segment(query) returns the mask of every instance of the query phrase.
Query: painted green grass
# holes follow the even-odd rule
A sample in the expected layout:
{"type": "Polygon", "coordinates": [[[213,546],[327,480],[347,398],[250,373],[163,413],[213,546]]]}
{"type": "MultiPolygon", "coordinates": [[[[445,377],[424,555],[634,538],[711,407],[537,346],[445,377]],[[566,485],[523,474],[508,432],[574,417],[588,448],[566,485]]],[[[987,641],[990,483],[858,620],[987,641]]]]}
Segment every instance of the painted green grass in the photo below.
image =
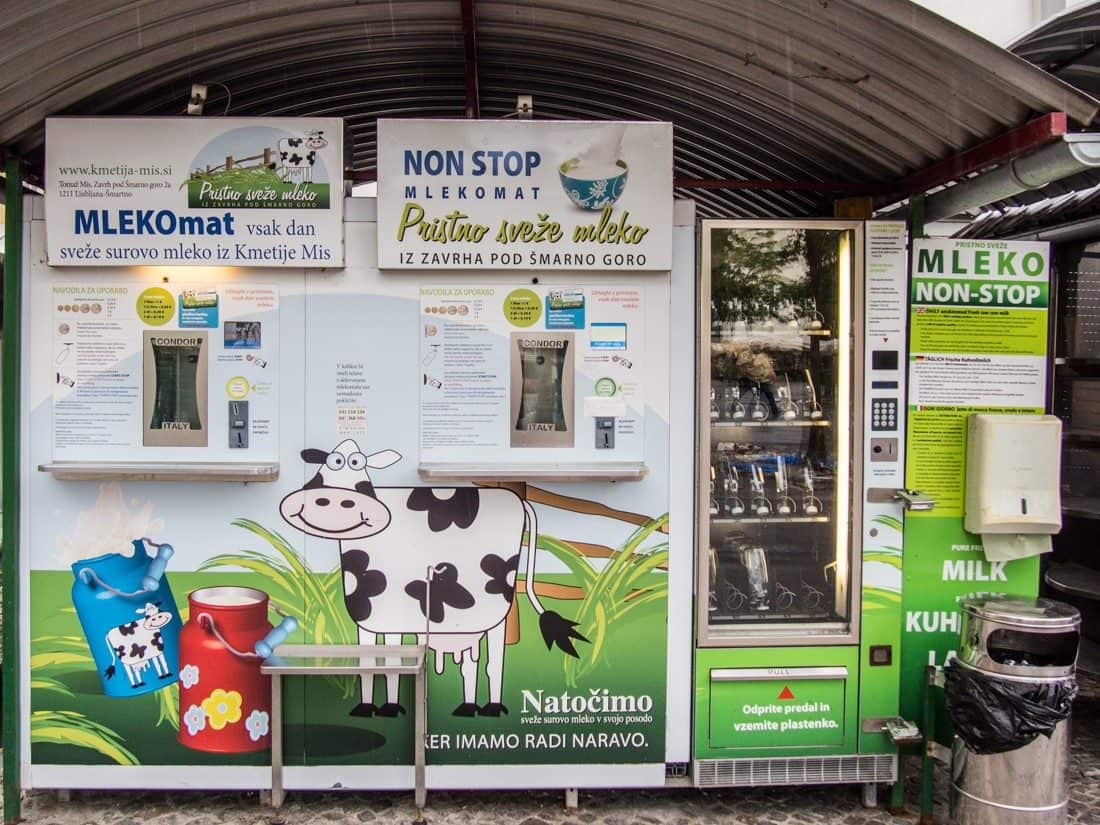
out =
{"type": "MultiPolygon", "coordinates": [[[[539,633],[537,616],[526,599],[518,601],[522,642],[507,647],[503,699],[511,714],[497,719],[456,719],[450,713],[462,700],[460,669],[447,657],[439,675],[429,662],[429,730],[525,736],[542,731],[523,724],[524,691],[538,689],[557,694],[581,683],[622,693],[651,695],[655,720],[644,750],[598,751],[562,756],[539,751],[439,749],[428,758],[438,764],[569,761],[659,761],[663,752],[664,654],[641,661],[638,650],[665,650],[667,575],[657,568],[668,563],[667,541],[644,547],[667,522],[667,515],[637,528],[599,571],[565,542],[543,535],[538,546],[560,558],[570,573],[540,576],[540,580],[584,587],[586,598],[580,602],[542,598],[546,607],[576,620],[589,643],[578,643],[579,660],[545,648],[539,633]]],[[[69,599],[70,575],[66,572],[32,572],[32,701],[32,761],[44,764],[266,764],[267,754],[219,755],[194,752],[178,744],[178,685],[124,699],[103,696],[88,647],[69,599]]],[[[245,518],[232,523],[248,533],[240,550],[209,558],[198,571],[168,574],[186,622],[186,593],[203,586],[250,585],[268,593],[274,605],[298,618],[301,626],[294,640],[318,644],[356,643],[359,633],[344,608],[340,567],[316,572],[283,536],[245,518]]],[[[412,761],[411,715],[394,719],[361,719],[347,714],[358,701],[359,680],[345,676],[288,680],[285,689],[285,756],[288,764],[400,764],[412,761]]],[[[402,680],[402,704],[412,707],[412,679],[402,680]]],[[[490,701],[482,663],[478,704],[490,701]]],[[[384,700],[380,678],[375,683],[377,704],[384,700]]]]}
{"type": "MultiPolygon", "coordinates": [[[[196,764],[210,761],[207,756],[187,749],[176,741],[178,722],[178,688],[173,684],[151,693],[121,698],[104,696],[97,670],[70,599],[71,573],[64,571],[32,571],[30,576],[31,666],[31,757],[35,764],[196,764]]],[[[178,604],[186,605],[185,593],[197,587],[243,583],[240,574],[202,573],[169,573],[168,577],[178,604]]],[[[218,764],[266,764],[267,755],[217,757],[218,764]]],[[[186,607],[182,607],[180,617],[186,619],[186,607]]]]}
{"type": "MultiPolygon", "coordinates": [[[[582,602],[542,598],[546,607],[578,621],[592,642],[578,644],[579,660],[546,649],[538,630],[538,617],[526,599],[518,600],[522,641],[507,648],[502,698],[510,713],[497,719],[458,719],[450,713],[463,700],[459,668],[447,656],[441,674],[434,673],[434,655],[429,663],[429,730],[452,735],[463,732],[523,737],[545,730],[524,724],[525,691],[540,690],[560,695],[583,680],[585,687],[653,697],[653,723],[647,730],[645,748],[554,753],[536,749],[441,748],[429,753],[429,762],[440,764],[654,761],[663,759],[667,575],[656,568],[667,561],[667,542],[642,548],[667,521],[663,516],[636,530],[599,572],[570,546],[551,537],[540,537],[540,547],[563,559],[570,573],[539,576],[545,581],[584,587],[588,597],[582,602]],[[661,653],[648,658],[638,655],[641,650],[661,653]]],[[[266,765],[268,754],[218,755],[193,751],[178,744],[178,688],[172,685],[156,692],[122,699],[104,696],[69,596],[72,575],[63,571],[31,572],[32,761],[38,764],[173,764],[266,765]]],[[[276,605],[301,619],[295,641],[329,644],[355,642],[358,630],[344,610],[340,569],[315,572],[281,535],[243,518],[235,522],[256,544],[206,560],[200,572],[170,572],[169,580],[186,619],[186,593],[197,588],[220,585],[254,586],[268,593],[276,605]]],[[[359,699],[356,679],[290,678],[284,688],[286,764],[403,764],[412,761],[412,715],[389,719],[364,719],[347,715],[359,699]]],[[[489,702],[482,648],[477,703],[489,702]]],[[[412,679],[402,679],[401,703],[412,708],[412,679]]],[[[384,701],[381,680],[377,679],[376,702],[384,701]]]]}
{"type": "MultiPolygon", "coordinates": [[[[868,584],[864,584],[861,600],[865,611],[896,608],[901,602],[901,591],[868,584]]],[[[900,547],[889,545],[867,549],[862,554],[863,563],[881,563],[899,571],[903,570],[903,552],[900,547]]],[[[889,515],[879,515],[872,519],[873,523],[902,534],[903,524],[901,520],[889,515]]]]}
{"type": "Polygon", "coordinates": [[[900,570],[902,567],[903,556],[900,548],[892,547],[878,547],[864,552],[863,557],[863,562],[877,562],[885,564],[900,570]]]}
{"type": "Polygon", "coordinates": [[[65,710],[32,711],[30,719],[30,737],[32,745],[53,744],[93,751],[120,765],[139,765],[138,758],[125,745],[122,739],[113,729],[92,720],[77,711],[65,710]]]}
{"type": "MultiPolygon", "coordinates": [[[[568,689],[562,664],[567,657],[558,650],[548,651],[538,631],[538,617],[526,599],[519,599],[521,642],[506,648],[503,700],[510,713],[497,719],[458,719],[450,714],[462,699],[460,669],[447,656],[443,674],[434,674],[434,661],[429,661],[429,731],[450,734],[452,747],[428,752],[430,764],[483,764],[555,762],[660,761],[663,757],[666,622],[663,605],[638,610],[608,636],[600,662],[594,664],[585,679],[585,686],[607,688],[613,693],[648,694],[653,698],[653,721],[645,749],[598,750],[550,753],[536,750],[459,750],[454,747],[455,732],[526,735],[548,729],[523,724],[524,690],[540,690],[557,695],[568,689]]],[[[409,764],[412,756],[412,716],[390,719],[365,719],[348,715],[359,699],[357,682],[354,696],[347,697],[343,686],[315,677],[285,679],[285,755],[287,764],[409,764]]],[[[94,724],[115,732],[119,744],[140,764],[266,765],[269,754],[220,755],[196,752],[179,744],[171,724],[159,723],[170,688],[134,697],[104,697],[89,654],[82,661],[61,657],[49,674],[34,672],[35,679],[49,678],[64,688],[46,691],[44,684],[32,692],[32,711],[78,712],[94,724]]],[[[67,611],[71,573],[35,571],[31,575],[31,611],[32,633],[66,636],[73,647],[84,642],[74,611],[67,611]]],[[[37,764],[119,764],[108,749],[78,748],[73,740],[62,741],[52,736],[32,743],[32,761],[37,764]]],[[[221,571],[169,573],[170,583],[180,602],[191,589],[219,585],[266,586],[259,574],[221,571]]],[[[542,598],[546,608],[571,617],[579,602],[542,598]]],[[[477,697],[480,704],[488,703],[483,647],[477,697]]],[[[401,703],[412,708],[412,679],[401,680],[401,703]]],[[[572,575],[547,575],[539,578],[568,585],[577,583],[572,575]]],[[[384,701],[382,680],[377,679],[375,699],[384,701]]],[[[345,615],[344,621],[353,634],[355,625],[345,615]]]]}
{"type": "MultiPolygon", "coordinates": [[[[272,604],[298,620],[303,643],[312,644],[356,644],[358,637],[357,628],[350,620],[344,607],[342,574],[339,564],[327,572],[314,571],[305,558],[282,535],[248,519],[236,519],[232,524],[246,530],[263,543],[260,550],[246,549],[213,557],[200,564],[199,571],[238,569],[254,574],[262,579],[258,587],[268,593],[272,604]]],[[[350,697],[357,689],[355,680],[347,677],[324,677],[339,687],[344,698],[350,697]]]]}
{"type": "Polygon", "coordinates": [[[901,594],[894,591],[872,586],[864,586],[862,596],[862,603],[864,612],[879,609],[895,608],[901,603],[901,594]]]}
{"type": "Polygon", "coordinates": [[[895,530],[900,533],[903,531],[903,522],[898,518],[888,515],[883,514],[873,517],[872,522],[895,530]]]}
{"type": "Polygon", "coordinates": [[[574,688],[607,660],[619,627],[628,624],[627,617],[651,605],[662,607],[667,603],[668,586],[667,577],[660,569],[668,563],[668,541],[643,548],[643,544],[666,525],[669,517],[665,514],[642,525],[631,534],[598,571],[592,567],[588,560],[568,544],[548,537],[540,537],[539,546],[550,551],[569,568],[585,591],[585,596],[572,619],[578,623],[577,630],[588,639],[588,644],[577,643],[579,658],[567,657],[563,665],[567,687],[574,688]]]}
{"type": "MultiPolygon", "coordinates": [[[[61,706],[49,709],[33,710],[30,717],[30,740],[32,744],[60,744],[92,751],[117,764],[130,765],[137,764],[137,758],[125,745],[118,733],[109,726],[93,721],[77,710],[61,706]]],[[[78,705],[77,693],[60,677],[74,668],[90,668],[94,673],[95,665],[83,637],[71,635],[46,635],[32,639],[30,656],[32,707],[36,696],[51,695],[63,705],[78,705]]]]}
{"type": "Polygon", "coordinates": [[[181,185],[181,189],[186,188],[192,182],[207,182],[216,187],[226,186],[241,191],[271,187],[278,187],[286,181],[271,168],[260,165],[247,167],[236,166],[228,170],[224,169],[212,170],[208,172],[200,170],[194,171],[191,177],[181,185]]]}

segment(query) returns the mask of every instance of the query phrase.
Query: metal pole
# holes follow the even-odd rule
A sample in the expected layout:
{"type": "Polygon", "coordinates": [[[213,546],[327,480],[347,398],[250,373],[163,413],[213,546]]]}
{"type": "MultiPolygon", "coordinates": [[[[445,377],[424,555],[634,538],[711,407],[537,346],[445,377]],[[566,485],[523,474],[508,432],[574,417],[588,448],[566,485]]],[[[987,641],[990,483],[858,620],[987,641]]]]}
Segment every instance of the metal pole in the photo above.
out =
{"type": "Polygon", "coordinates": [[[936,741],[935,700],[934,693],[936,674],[936,666],[927,666],[925,670],[924,688],[922,693],[923,703],[921,727],[925,739],[921,757],[921,795],[920,804],[921,808],[920,825],[930,825],[933,821],[935,765],[934,752],[936,741]]]}
{"type": "Polygon", "coordinates": [[[20,380],[21,289],[22,267],[22,162],[10,156],[6,160],[5,197],[6,210],[4,251],[2,357],[0,376],[2,383],[2,426],[0,437],[2,449],[2,490],[3,498],[2,541],[3,661],[2,668],[3,690],[3,814],[5,822],[15,822],[21,817],[21,728],[23,720],[20,705],[20,603],[19,548],[20,380]]]}
{"type": "Polygon", "coordinates": [[[909,201],[909,236],[911,241],[920,238],[926,237],[925,232],[925,196],[922,194],[916,194],[911,197],[909,201]]]}
{"type": "Polygon", "coordinates": [[[426,751],[426,662],[427,648],[425,647],[415,676],[414,747],[414,799],[418,821],[423,820],[423,812],[426,802],[426,788],[425,773],[426,751]]]}
{"type": "Polygon", "coordinates": [[[282,698],[281,674],[274,672],[271,676],[271,762],[272,774],[271,803],[276,815],[280,815],[284,797],[283,774],[282,698]]]}
{"type": "Polygon", "coordinates": [[[891,814],[898,815],[904,810],[905,785],[905,756],[899,749],[898,760],[898,777],[894,784],[891,786],[888,806],[888,810],[891,814]]]}
{"type": "Polygon", "coordinates": [[[480,95],[478,73],[478,58],[476,32],[476,16],[474,0],[460,0],[461,17],[464,45],[464,58],[466,101],[465,114],[468,119],[480,119],[480,95]]]}

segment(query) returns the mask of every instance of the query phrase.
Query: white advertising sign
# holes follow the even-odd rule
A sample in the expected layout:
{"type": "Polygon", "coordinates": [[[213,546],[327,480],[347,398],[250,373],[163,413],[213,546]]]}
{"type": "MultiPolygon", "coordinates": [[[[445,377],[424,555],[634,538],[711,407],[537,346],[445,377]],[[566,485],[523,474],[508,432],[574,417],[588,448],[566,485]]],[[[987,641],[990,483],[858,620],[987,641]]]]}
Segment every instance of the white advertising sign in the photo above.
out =
{"type": "Polygon", "coordinates": [[[416,120],[379,120],[378,125],[379,268],[431,270],[465,269],[645,271],[671,269],[672,191],[672,124],[664,123],[416,120]]]}
{"type": "Polygon", "coordinates": [[[52,266],[202,265],[316,268],[343,266],[343,120],[336,118],[51,118],[47,119],[45,176],[48,261],[52,266]]]}

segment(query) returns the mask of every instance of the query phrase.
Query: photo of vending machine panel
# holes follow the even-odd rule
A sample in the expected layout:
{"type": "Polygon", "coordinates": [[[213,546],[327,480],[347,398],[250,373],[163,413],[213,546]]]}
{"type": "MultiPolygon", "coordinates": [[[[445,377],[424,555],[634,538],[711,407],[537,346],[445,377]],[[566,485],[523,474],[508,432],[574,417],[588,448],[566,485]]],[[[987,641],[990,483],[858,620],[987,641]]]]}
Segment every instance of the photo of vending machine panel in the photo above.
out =
{"type": "Polygon", "coordinates": [[[205,330],[145,331],[143,341],[143,446],[188,447],[206,447],[208,442],[207,386],[208,382],[208,338],[205,330]]]}

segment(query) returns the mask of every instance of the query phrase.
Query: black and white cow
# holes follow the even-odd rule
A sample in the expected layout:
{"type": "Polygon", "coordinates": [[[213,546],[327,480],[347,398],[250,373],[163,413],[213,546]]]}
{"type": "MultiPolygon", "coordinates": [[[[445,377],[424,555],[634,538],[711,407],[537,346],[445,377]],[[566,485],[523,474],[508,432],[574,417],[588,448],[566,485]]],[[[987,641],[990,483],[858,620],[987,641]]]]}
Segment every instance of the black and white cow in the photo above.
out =
{"type": "Polygon", "coordinates": [[[283,138],[278,141],[279,165],[279,170],[284,180],[296,179],[305,182],[312,181],[312,172],[316,159],[316,152],[328,145],[328,141],[323,137],[323,130],[312,130],[307,133],[305,137],[283,138]]]}
{"type": "Polygon", "coordinates": [[[164,655],[164,641],[160,629],[171,622],[174,614],[159,610],[159,603],[149,603],[135,611],[144,618],[120,625],[108,631],[104,639],[111,652],[112,662],[104,672],[106,678],[112,678],[116,671],[115,664],[116,660],[122,664],[133,688],[145,686],[142,675],[152,661],[159,680],[172,676],[164,655]]]}
{"type": "MultiPolygon", "coordinates": [[[[301,488],[287,495],[280,504],[281,517],[304,534],[339,540],[346,608],[358,627],[361,644],[374,644],[379,633],[387,644],[402,644],[402,634],[415,634],[434,651],[436,672],[441,674],[447,653],[460,668],[464,698],[452,713],[457,716],[497,716],[508,711],[501,701],[506,619],[514,598],[524,530],[528,531],[526,567],[528,597],[539,617],[540,630],[549,650],[555,645],[569,655],[578,656],[572,640],[588,641],[574,629],[576,624],[545,608],[534,591],[537,520],[532,506],[510,490],[496,488],[374,487],[366,468],[382,469],[402,458],[392,449],[365,455],[354,440],[347,439],[330,452],[310,448],[301,452],[304,462],[319,465],[317,473],[301,488]],[[476,704],[481,638],[486,638],[487,704],[476,704]]],[[[362,701],[351,714],[393,716],[405,712],[398,702],[398,676],[386,676],[386,702],[378,708],[372,702],[371,678],[362,680],[362,701]]]]}

